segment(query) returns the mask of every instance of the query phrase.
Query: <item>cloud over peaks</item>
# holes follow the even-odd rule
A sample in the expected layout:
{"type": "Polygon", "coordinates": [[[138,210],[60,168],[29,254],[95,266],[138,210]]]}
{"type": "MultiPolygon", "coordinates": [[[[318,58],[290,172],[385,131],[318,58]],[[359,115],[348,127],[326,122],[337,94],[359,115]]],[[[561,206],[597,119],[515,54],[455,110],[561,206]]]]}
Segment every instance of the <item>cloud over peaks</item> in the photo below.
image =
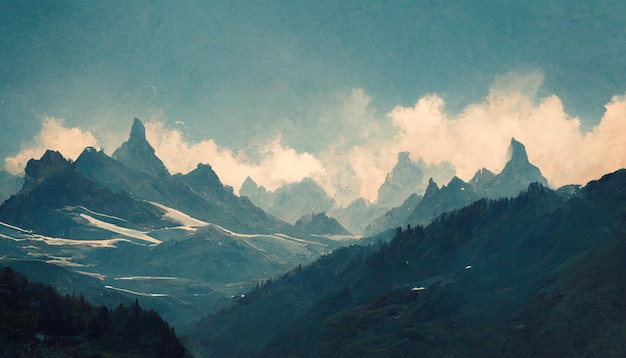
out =
{"type": "Polygon", "coordinates": [[[581,128],[580,120],[567,114],[559,97],[552,95],[542,97],[538,95],[542,79],[541,75],[535,72],[525,74],[513,72],[497,79],[486,98],[482,101],[468,105],[457,116],[450,116],[445,109],[445,101],[437,95],[433,94],[420,98],[413,107],[397,107],[387,114],[398,130],[393,143],[388,144],[397,151],[409,151],[414,160],[421,158],[428,163],[436,163],[446,160],[453,164],[461,178],[470,179],[475,171],[483,166],[497,173],[504,166],[509,141],[513,136],[525,144],[531,162],[538,166],[553,187],[574,183],[583,184],[607,172],[626,166],[625,148],[626,138],[626,103],[623,98],[614,97],[606,107],[606,112],[592,132],[584,133],[581,128]]]}
{"type": "Polygon", "coordinates": [[[248,175],[253,177],[256,182],[270,190],[275,189],[286,183],[295,182],[307,177],[322,175],[325,171],[320,162],[312,155],[308,153],[301,153],[283,144],[279,137],[258,146],[253,160],[243,152],[234,152],[227,148],[220,147],[211,139],[189,144],[182,132],[176,129],[167,129],[162,122],[153,121],[145,123],[147,139],[155,149],[155,153],[163,162],[171,173],[186,173],[194,169],[198,163],[210,164],[224,183],[238,189],[248,175]]]}
{"type": "Polygon", "coordinates": [[[90,146],[98,148],[98,140],[89,132],[76,127],[72,128],[65,128],[63,119],[51,117],[46,117],[42,123],[42,127],[38,135],[30,141],[25,144],[20,152],[14,156],[5,158],[5,169],[14,174],[22,174],[27,163],[30,159],[34,158],[38,159],[44,154],[47,149],[59,151],[65,158],[72,159],[76,159],[80,154],[84,148],[90,146]]]}

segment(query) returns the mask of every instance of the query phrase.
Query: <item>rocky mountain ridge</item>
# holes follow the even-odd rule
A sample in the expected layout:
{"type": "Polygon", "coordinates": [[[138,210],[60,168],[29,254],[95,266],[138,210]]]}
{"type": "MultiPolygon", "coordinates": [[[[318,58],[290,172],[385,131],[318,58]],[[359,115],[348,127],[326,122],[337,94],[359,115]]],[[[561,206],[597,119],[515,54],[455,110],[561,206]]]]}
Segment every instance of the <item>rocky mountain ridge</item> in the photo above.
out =
{"type": "MultiPolygon", "coordinates": [[[[14,262],[33,260],[63,266],[87,276],[100,278],[102,285],[88,290],[100,292],[94,298],[107,297],[114,291],[125,295],[146,297],[147,304],[177,324],[193,318],[201,310],[211,310],[227,301],[227,297],[288,269],[311,261],[344,244],[318,234],[312,235],[272,216],[245,199],[234,195],[231,187],[225,187],[208,164],[200,164],[188,174],[168,175],[147,140],[142,122],[135,119],[129,140],[116,152],[123,162],[93,148],[86,148],[74,162],[67,160],[58,152],[48,151],[39,159],[29,160],[23,189],[0,206],[0,234],[4,239],[0,241],[4,259],[14,262]]],[[[76,292],[84,289],[80,280],[73,280],[76,292]]],[[[59,271],[47,270],[51,276],[59,271]]]]}
{"type": "Polygon", "coordinates": [[[414,226],[398,229],[392,241],[374,246],[353,246],[340,249],[307,266],[296,269],[247,293],[228,307],[189,327],[187,339],[196,343],[192,349],[198,355],[271,357],[276,356],[499,356],[522,357],[551,356],[620,356],[626,354],[623,332],[626,328],[625,283],[620,279],[626,272],[621,258],[626,254],[626,205],[626,170],[620,170],[588,183],[576,197],[567,198],[536,182],[515,198],[481,199],[466,207],[441,215],[428,226],[414,226]]]}
{"type": "Polygon", "coordinates": [[[494,199],[504,197],[515,197],[531,183],[539,183],[547,187],[547,181],[543,176],[538,168],[529,162],[524,145],[512,138],[509,149],[510,158],[501,172],[496,175],[484,168],[478,170],[468,184],[456,176],[440,189],[433,179],[430,179],[422,200],[416,203],[415,197],[410,203],[405,202],[402,206],[378,217],[369,224],[365,231],[366,235],[372,235],[387,229],[393,229],[399,226],[414,225],[426,225],[439,214],[468,205],[481,198],[487,198],[494,199]],[[413,204],[413,208],[406,207],[413,204]]]}

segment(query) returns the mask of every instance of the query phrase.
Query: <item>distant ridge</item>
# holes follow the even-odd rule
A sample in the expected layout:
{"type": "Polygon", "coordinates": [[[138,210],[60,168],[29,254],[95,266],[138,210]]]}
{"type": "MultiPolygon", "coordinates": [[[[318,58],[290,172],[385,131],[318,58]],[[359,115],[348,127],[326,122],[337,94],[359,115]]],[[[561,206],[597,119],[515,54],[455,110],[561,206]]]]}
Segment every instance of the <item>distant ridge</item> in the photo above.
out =
{"type": "Polygon", "coordinates": [[[275,216],[292,223],[299,219],[302,215],[312,212],[326,212],[332,209],[335,203],[313,178],[305,178],[298,182],[287,184],[272,192],[267,191],[265,187],[257,185],[252,178],[248,177],[241,186],[240,191],[240,195],[248,197],[254,203],[275,216]]]}
{"type": "Polygon", "coordinates": [[[510,144],[509,151],[510,158],[507,162],[504,168],[499,174],[495,175],[484,168],[478,171],[469,183],[476,189],[479,196],[488,198],[509,197],[515,196],[531,183],[536,182],[546,186],[548,185],[547,180],[542,174],[539,168],[530,163],[526,151],[525,146],[512,137],[510,144]]]}
{"type": "MultiPolygon", "coordinates": [[[[376,247],[356,245],[337,250],[309,265],[297,268],[280,278],[259,286],[237,299],[229,308],[208,316],[185,330],[197,344],[195,351],[205,356],[248,356],[263,357],[286,356],[409,356],[413,357],[468,356],[542,357],[625,356],[626,302],[623,298],[626,287],[624,263],[626,222],[626,170],[620,170],[588,183],[575,198],[567,199],[539,183],[533,183],[517,197],[494,200],[483,199],[439,217],[426,227],[397,228],[393,239],[376,247]]],[[[452,189],[464,187],[456,180],[448,185],[452,189]]]]}
{"type": "Polygon", "coordinates": [[[351,233],[342,226],[336,219],[329,217],[324,213],[317,213],[319,214],[311,213],[313,214],[304,215],[295,223],[295,227],[309,234],[320,235],[351,235],[351,233]]]}
{"type": "Polygon", "coordinates": [[[484,168],[478,170],[468,184],[456,176],[451,179],[449,183],[440,189],[434,180],[430,178],[422,199],[418,201],[415,197],[410,201],[405,203],[378,217],[369,224],[365,231],[365,235],[372,235],[387,229],[392,229],[399,226],[403,227],[407,225],[426,225],[439,214],[468,205],[481,198],[490,198],[515,197],[532,183],[538,183],[547,187],[547,181],[538,168],[529,162],[525,146],[512,137],[508,151],[510,157],[502,171],[497,175],[484,168]]]}

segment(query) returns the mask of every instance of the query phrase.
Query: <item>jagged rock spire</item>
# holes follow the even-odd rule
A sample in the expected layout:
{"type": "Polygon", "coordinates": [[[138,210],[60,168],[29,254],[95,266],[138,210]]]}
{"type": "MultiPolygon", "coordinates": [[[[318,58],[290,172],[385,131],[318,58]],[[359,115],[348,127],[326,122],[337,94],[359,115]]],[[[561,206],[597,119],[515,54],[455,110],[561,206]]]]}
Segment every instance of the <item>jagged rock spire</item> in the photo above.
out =
{"type": "Polygon", "coordinates": [[[136,141],[138,142],[147,141],[145,133],[145,128],[143,124],[138,118],[134,118],[133,125],[132,125],[130,134],[129,141],[136,141]]]}
{"type": "Polygon", "coordinates": [[[529,162],[526,150],[524,145],[513,137],[511,140],[509,150],[511,157],[510,156],[510,161],[517,162],[522,162],[527,163],[529,162]]]}
{"type": "Polygon", "coordinates": [[[529,162],[528,156],[524,145],[512,137],[509,149],[510,157],[509,161],[506,164],[499,176],[513,178],[518,182],[523,184],[524,188],[532,182],[538,182],[543,185],[547,185],[547,181],[543,176],[539,168],[529,162]]]}
{"type": "Polygon", "coordinates": [[[429,178],[428,186],[427,187],[424,194],[424,199],[431,198],[440,190],[438,186],[435,181],[431,178],[429,178]]]}
{"type": "Polygon", "coordinates": [[[130,168],[153,176],[162,177],[169,176],[169,173],[162,161],[155,155],[155,150],[146,139],[145,128],[143,124],[139,119],[135,118],[132,125],[129,139],[125,142],[113,153],[113,157],[130,168]]]}

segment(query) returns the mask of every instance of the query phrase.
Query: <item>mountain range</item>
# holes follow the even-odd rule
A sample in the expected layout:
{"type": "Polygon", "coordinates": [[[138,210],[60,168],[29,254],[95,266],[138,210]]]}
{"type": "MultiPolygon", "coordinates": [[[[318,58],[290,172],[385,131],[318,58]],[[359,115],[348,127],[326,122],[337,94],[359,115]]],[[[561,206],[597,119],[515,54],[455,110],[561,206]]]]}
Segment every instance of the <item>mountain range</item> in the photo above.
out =
{"type": "Polygon", "coordinates": [[[617,357],[626,355],[626,310],[623,256],[626,252],[626,170],[621,170],[589,183],[575,196],[567,198],[538,183],[533,183],[515,198],[481,199],[463,208],[440,215],[426,227],[419,225],[398,229],[390,242],[367,246],[355,245],[339,249],[309,265],[295,269],[244,294],[230,306],[184,329],[188,345],[198,356],[366,356],[377,357],[400,356],[528,357],[549,356],[590,356],[617,357]]]}
{"type": "Polygon", "coordinates": [[[547,181],[538,168],[529,162],[526,150],[523,144],[512,138],[509,149],[509,159],[501,172],[496,175],[484,168],[478,170],[468,184],[455,175],[447,184],[440,188],[431,177],[422,198],[415,195],[411,196],[398,207],[391,210],[372,221],[365,230],[366,237],[388,229],[394,229],[399,226],[427,224],[439,214],[468,205],[481,198],[492,198],[515,197],[531,183],[539,183],[547,187],[547,181]]]}
{"type": "Polygon", "coordinates": [[[313,212],[325,212],[332,209],[335,205],[334,200],[330,198],[314,179],[308,178],[304,178],[299,182],[286,184],[272,192],[268,192],[265,187],[257,185],[251,177],[247,177],[243,183],[239,191],[240,195],[247,197],[254,203],[270,213],[289,222],[293,223],[305,214],[309,214],[313,212]]]}
{"type": "Polygon", "coordinates": [[[393,208],[398,206],[413,194],[420,194],[425,191],[429,178],[436,180],[444,180],[455,175],[455,170],[451,164],[446,162],[428,165],[421,159],[417,162],[413,162],[409,156],[409,152],[402,152],[398,154],[397,162],[392,171],[387,174],[385,181],[378,190],[377,205],[388,208],[393,208]]]}
{"type": "Polygon", "coordinates": [[[413,163],[408,152],[399,153],[394,168],[387,174],[384,183],[378,188],[378,200],[373,203],[360,198],[346,207],[339,207],[312,178],[305,178],[301,182],[287,184],[272,192],[257,184],[249,176],[240,187],[240,194],[249,198],[256,204],[276,216],[292,222],[310,211],[317,212],[326,212],[337,220],[351,232],[370,236],[386,229],[402,226],[408,223],[425,224],[439,213],[466,205],[480,198],[514,197],[534,181],[547,186],[547,181],[538,168],[529,162],[526,150],[523,144],[512,138],[509,149],[509,158],[503,170],[497,175],[485,168],[479,169],[468,184],[454,175],[455,171],[450,163],[427,164],[422,160],[413,163]],[[432,184],[449,178],[453,179],[438,192],[439,187],[432,184]],[[416,197],[429,196],[427,200],[420,204],[416,197]]]}
{"type": "Polygon", "coordinates": [[[49,149],[41,158],[28,161],[24,177],[0,176],[4,201],[0,207],[0,263],[26,274],[29,278],[52,284],[64,295],[80,292],[90,301],[110,307],[140,299],[142,306],[156,311],[177,329],[187,348],[198,356],[624,356],[625,288],[620,279],[625,273],[621,258],[626,252],[626,170],[616,171],[584,186],[570,185],[552,191],[538,168],[529,162],[524,145],[512,138],[506,166],[497,175],[483,168],[467,183],[455,176],[441,187],[427,173],[446,169],[445,163],[434,166],[412,162],[404,152],[380,189],[381,204],[360,199],[345,208],[338,208],[314,180],[306,179],[269,192],[248,177],[237,197],[232,188],[224,185],[209,164],[200,163],[190,173],[171,175],[147,140],[142,121],[134,119],[128,139],[111,156],[88,146],[74,162],[49,149]],[[282,220],[254,203],[272,204],[282,220]],[[362,233],[367,226],[367,236],[357,240],[350,232],[362,233]]]}
{"type": "MultiPolygon", "coordinates": [[[[75,161],[66,160],[61,153],[49,150],[39,159],[31,159],[26,165],[23,188],[0,205],[0,227],[2,258],[7,263],[38,261],[62,266],[71,271],[98,279],[94,284],[76,280],[72,290],[93,292],[91,298],[98,300],[115,291],[123,295],[144,297],[150,307],[159,309],[163,316],[177,324],[193,317],[201,311],[213,309],[228,302],[228,297],[295,266],[307,263],[345,244],[345,237],[340,241],[329,239],[337,232],[327,233],[312,223],[298,227],[276,218],[256,206],[246,198],[234,195],[231,188],[224,186],[209,164],[198,164],[197,168],[186,174],[170,175],[146,139],[144,125],[135,118],[128,140],[110,156],[93,148],[86,148],[75,161]]],[[[51,275],[59,275],[61,271],[49,270],[51,275]]]]}

